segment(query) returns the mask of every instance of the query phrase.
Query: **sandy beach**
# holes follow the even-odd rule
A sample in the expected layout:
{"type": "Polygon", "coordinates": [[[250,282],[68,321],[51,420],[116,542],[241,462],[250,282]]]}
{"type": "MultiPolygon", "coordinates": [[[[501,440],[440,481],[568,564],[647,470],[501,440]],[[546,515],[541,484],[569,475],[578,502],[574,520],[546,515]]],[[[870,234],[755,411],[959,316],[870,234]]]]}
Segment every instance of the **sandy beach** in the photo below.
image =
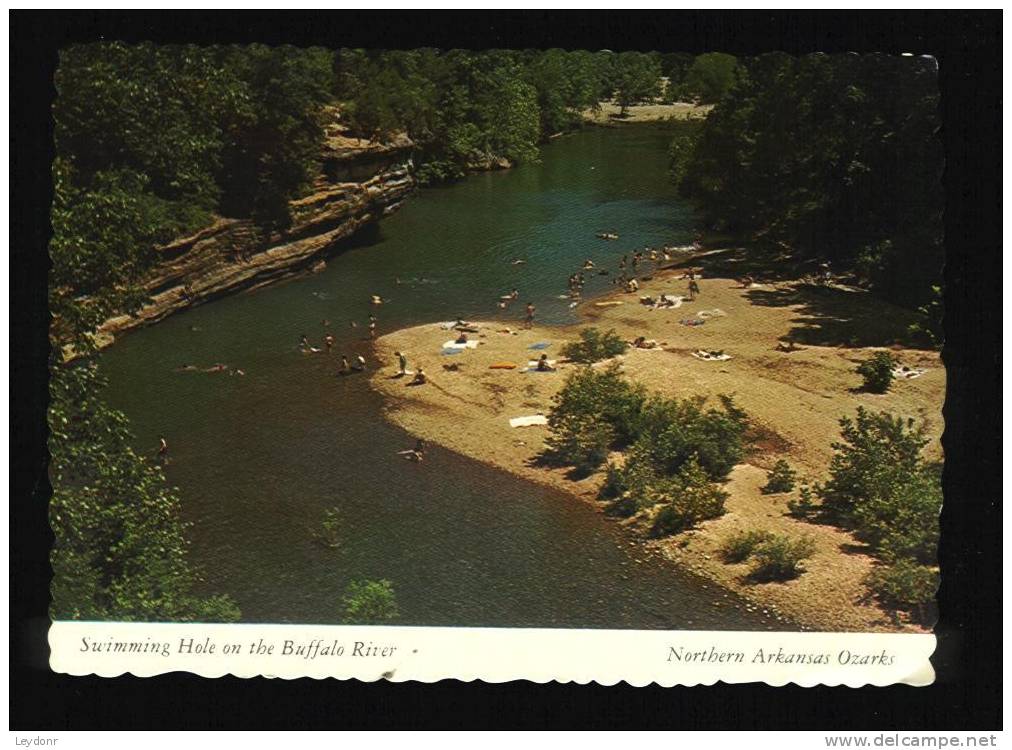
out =
{"type": "Polygon", "coordinates": [[[586,325],[615,330],[628,341],[642,335],[659,343],[655,350],[632,349],[616,359],[627,377],[667,396],[732,394],[748,415],[757,438],[745,462],[735,467],[725,488],[730,494],[724,515],[685,533],[659,540],[649,539],[627,520],[630,535],[700,575],[754,602],[757,607],[816,630],[861,631],[920,630],[874,603],[863,582],[874,561],[850,534],[831,526],[797,520],[786,513],[789,494],[761,495],[767,471],[778,458],[786,458],[804,482],[824,481],[842,416],[853,416],[859,405],[924,420],[932,440],[927,453],[940,458],[945,373],[938,353],[899,346],[912,314],[855,289],[807,286],[796,281],[771,282],[746,289],[730,278],[702,278],[697,301],[684,300],[677,309],[654,309],[640,303],[640,296],[687,295],[681,270],[658,271],[634,293],[616,293],[582,302],[577,309],[585,320],[579,326],[522,328],[523,305],[514,306],[512,320],[477,322],[478,332],[469,336],[478,345],[453,356],[442,355],[441,346],[456,334],[435,323],[393,332],[376,340],[376,355],[382,364],[370,383],[386,397],[386,417],[413,434],[535,482],[550,485],[604,510],[597,496],[604,472],[574,482],[564,471],[539,467],[533,461],[549,431],[546,426],[511,427],[510,418],[547,414],[568,373],[582,365],[564,362],[558,351],[586,325]],[[749,563],[727,564],[717,553],[722,541],[739,529],[759,529],[813,537],[818,549],[801,576],[785,583],[755,583],[748,579],[749,563]],[[900,380],[883,396],[860,391],[855,365],[876,350],[869,342],[887,346],[902,364],[926,370],[918,379],[900,380]],[[396,376],[396,351],[405,352],[411,370],[423,366],[430,382],[413,388],[396,376]],[[558,363],[554,374],[521,371],[543,351],[558,363]],[[723,350],[731,359],[705,362],[692,355],[699,350],[723,350]],[[776,350],[778,340],[789,336],[801,349],[787,353],[776,350]],[[500,364],[516,364],[516,369],[491,369],[500,364]],[[704,320],[702,325],[683,325],[685,320],[704,320]]]}
{"type": "Polygon", "coordinates": [[[627,108],[626,117],[620,117],[621,106],[614,102],[601,102],[598,109],[584,111],[583,118],[585,122],[596,124],[637,123],[670,120],[702,119],[706,117],[712,109],[714,105],[699,105],[688,102],[660,103],[654,103],[631,105],[627,108]]]}

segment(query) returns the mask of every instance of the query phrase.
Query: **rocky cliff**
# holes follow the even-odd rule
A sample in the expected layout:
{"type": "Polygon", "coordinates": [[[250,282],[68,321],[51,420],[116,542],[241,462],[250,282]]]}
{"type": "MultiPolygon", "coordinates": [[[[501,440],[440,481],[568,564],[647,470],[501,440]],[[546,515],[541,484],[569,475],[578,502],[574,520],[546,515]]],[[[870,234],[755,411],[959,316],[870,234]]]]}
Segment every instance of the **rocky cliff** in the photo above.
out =
{"type": "Polygon", "coordinates": [[[335,125],[328,129],[323,148],[320,173],[310,194],[291,203],[293,225],[285,232],[265,236],[247,220],[220,218],[194,234],[177,240],[157,249],[160,258],[143,284],[150,301],[134,314],[118,316],[103,323],[96,337],[99,346],[109,346],[123,332],[158,321],[174,313],[235,291],[260,287],[288,277],[318,271],[325,267],[327,254],[340,241],[396,210],[415,186],[411,160],[412,141],[401,135],[383,144],[350,138],[335,125]]]}

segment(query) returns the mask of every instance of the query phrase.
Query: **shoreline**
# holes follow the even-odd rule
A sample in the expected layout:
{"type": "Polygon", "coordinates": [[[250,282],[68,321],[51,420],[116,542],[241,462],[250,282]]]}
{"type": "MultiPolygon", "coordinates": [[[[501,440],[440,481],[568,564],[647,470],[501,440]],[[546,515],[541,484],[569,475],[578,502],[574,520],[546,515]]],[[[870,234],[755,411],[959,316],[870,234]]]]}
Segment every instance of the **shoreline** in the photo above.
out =
{"type": "MultiPolygon", "coordinates": [[[[548,433],[547,427],[510,428],[509,418],[548,413],[554,393],[577,364],[559,363],[557,373],[521,374],[516,370],[490,369],[488,365],[508,361],[522,366],[542,353],[527,347],[536,342],[549,342],[548,354],[558,356],[559,347],[587,325],[616,329],[627,340],[638,334],[658,339],[663,346],[655,350],[631,350],[617,359],[628,378],[666,396],[714,395],[732,391],[760,433],[759,445],[733,471],[724,489],[730,493],[724,515],[676,536],[650,540],[636,530],[633,520],[616,520],[636,543],[675,562],[683,570],[735,594],[757,610],[808,629],[826,631],[930,632],[925,628],[893,616],[869,599],[862,581],[874,563],[850,534],[834,527],[797,520],[785,513],[790,494],[762,495],[759,491],[774,460],[786,457],[807,481],[824,479],[831,452],[830,443],[839,437],[837,419],[863,405],[929,418],[929,431],[938,452],[945,373],[937,353],[894,348],[906,362],[929,368],[925,377],[904,383],[885,396],[852,392],[858,382],[853,363],[875,349],[805,344],[803,350],[788,355],[771,350],[805,305],[759,305],[748,295],[796,291],[797,282],[780,282],[745,291],[727,278],[703,278],[700,299],[673,311],[654,311],[638,303],[638,295],[615,291],[580,303],[580,321],[571,325],[521,328],[517,320],[479,321],[478,346],[455,356],[442,356],[439,346],[454,334],[431,323],[387,333],[375,342],[375,354],[383,366],[370,376],[370,386],[383,396],[383,416],[412,434],[531,482],[560,490],[604,513],[604,503],[596,499],[604,472],[579,480],[568,479],[566,469],[544,468],[531,464],[548,433]],[[748,582],[748,563],[724,564],[717,551],[728,534],[747,527],[814,537],[819,549],[799,578],[783,583],[748,582]],[[425,386],[411,388],[393,375],[397,350],[407,353],[410,369],[423,364],[430,380],[425,386]],[[715,305],[727,315],[695,329],[679,325],[678,320],[715,305]],[[723,348],[734,355],[730,362],[702,362],[689,356],[694,349],[723,348]],[[457,364],[457,371],[444,370],[442,364],[457,364]]],[[[860,293],[840,291],[840,303],[863,308],[869,317],[902,317],[900,310],[860,293]]],[[[683,293],[676,269],[669,267],[642,284],[638,294],[683,293]]],[[[678,260],[679,267],[696,261],[700,255],[678,260]]]]}
{"type": "Polygon", "coordinates": [[[637,104],[627,107],[626,116],[620,117],[621,107],[613,102],[602,101],[597,110],[586,109],[582,114],[582,120],[587,125],[607,127],[618,127],[624,124],[637,123],[664,122],[674,120],[701,120],[708,116],[714,105],[699,105],[687,102],[637,104]]]}

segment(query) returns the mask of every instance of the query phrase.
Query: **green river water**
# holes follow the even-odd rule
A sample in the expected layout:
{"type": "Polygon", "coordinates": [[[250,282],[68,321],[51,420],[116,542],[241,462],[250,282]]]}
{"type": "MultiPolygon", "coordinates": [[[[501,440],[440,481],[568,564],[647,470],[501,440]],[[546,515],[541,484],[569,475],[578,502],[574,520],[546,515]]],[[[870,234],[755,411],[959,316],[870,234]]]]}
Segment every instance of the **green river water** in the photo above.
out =
{"type": "MultiPolygon", "coordinates": [[[[717,588],[694,579],[669,562],[648,555],[617,525],[584,503],[433,446],[419,465],[394,455],[414,443],[410,435],[382,420],[380,400],[367,386],[365,377],[335,377],[334,357],[306,357],[296,351],[300,333],[318,342],[328,319],[340,353],[361,354],[376,365],[364,335],[368,314],[377,311],[380,332],[461,316],[518,318],[527,299],[536,302],[539,322],[572,322],[575,314],[559,296],[586,257],[614,270],[619,255],[647,245],[686,244],[691,240],[691,213],[675,194],[666,174],[667,133],[655,126],[630,126],[620,129],[592,129],[559,139],[543,149],[542,162],[503,172],[478,174],[452,186],[419,191],[376,229],[335,252],[322,274],[208,304],[129,335],[101,356],[112,403],[130,416],[141,447],[148,450],[163,433],[172,449],[167,478],[179,488],[191,530],[193,560],[204,569],[207,591],[229,593],[250,622],[330,623],[339,621],[341,593],[352,578],[391,579],[404,624],[549,627],[767,629],[775,626],[717,588]],[[325,508],[339,507],[343,521],[341,549],[323,549],[311,540],[325,508]],[[218,361],[245,369],[246,377],[175,372],[182,363],[208,365],[218,361]],[[500,315],[495,300],[516,286],[522,303],[500,315]],[[622,238],[614,243],[594,238],[600,230],[614,230],[622,238]],[[389,300],[379,309],[368,305],[373,293],[389,300]]],[[[608,277],[590,277],[585,295],[610,289],[608,277]]]]}

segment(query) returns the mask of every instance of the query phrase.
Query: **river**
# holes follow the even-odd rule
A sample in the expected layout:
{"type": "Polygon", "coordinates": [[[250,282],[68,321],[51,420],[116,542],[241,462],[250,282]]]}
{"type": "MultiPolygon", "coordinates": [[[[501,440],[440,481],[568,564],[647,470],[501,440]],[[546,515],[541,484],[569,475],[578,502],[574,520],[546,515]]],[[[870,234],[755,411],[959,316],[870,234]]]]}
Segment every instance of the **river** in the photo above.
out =
{"type": "MultiPolygon", "coordinates": [[[[453,186],[421,190],[371,232],[340,249],[316,276],[213,302],[129,335],[101,356],[111,404],[128,413],[140,445],[148,450],[163,433],[172,453],[166,476],[180,490],[195,562],[204,569],[206,591],[228,593],[239,603],[245,622],[339,622],[342,592],[352,578],[389,579],[395,588],[402,624],[553,627],[767,629],[774,624],[744,609],[740,601],[648,554],[614,523],[584,503],[433,446],[420,466],[395,456],[414,441],[382,418],[380,401],[362,377],[335,377],[337,354],[362,354],[375,366],[365,333],[369,312],[377,313],[379,332],[458,316],[492,318],[499,295],[518,287],[523,299],[506,317],[516,319],[528,299],[537,303],[539,322],[571,322],[573,313],[562,299],[567,277],[588,257],[614,268],[617,255],[650,245],[689,243],[691,214],[675,194],[666,174],[667,132],[656,126],[629,126],[619,129],[592,129],[559,139],[544,147],[541,162],[508,171],[475,175],[453,186]],[[342,518],[341,547],[331,551],[312,542],[325,508],[338,507],[342,518]],[[338,339],[335,356],[306,357],[296,350],[302,332],[318,343],[326,329],[338,339]],[[182,363],[206,366],[218,362],[244,369],[246,377],[176,372],[182,363]],[[594,238],[602,229],[619,233],[617,243],[594,238]],[[373,293],[388,301],[376,309],[368,304],[373,293]]],[[[590,277],[586,293],[609,289],[608,276],[590,277]]]]}

